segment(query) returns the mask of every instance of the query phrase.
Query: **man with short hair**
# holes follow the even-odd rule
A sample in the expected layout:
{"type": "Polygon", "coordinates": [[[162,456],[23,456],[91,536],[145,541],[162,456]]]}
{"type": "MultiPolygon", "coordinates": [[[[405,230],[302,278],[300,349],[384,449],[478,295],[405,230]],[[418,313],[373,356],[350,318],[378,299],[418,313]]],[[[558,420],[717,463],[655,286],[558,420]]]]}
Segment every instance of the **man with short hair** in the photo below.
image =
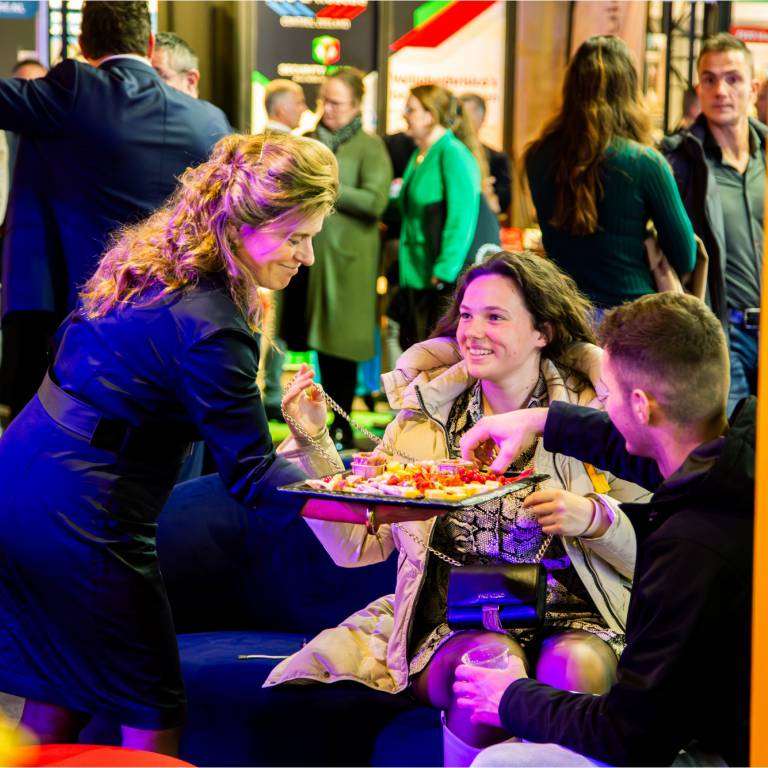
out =
{"type": "Polygon", "coordinates": [[[268,118],[266,130],[281,132],[289,132],[295,130],[299,125],[301,117],[307,108],[304,92],[300,84],[286,79],[275,79],[268,84],[265,90],[265,107],[268,118]]]}
{"type": "Polygon", "coordinates": [[[167,87],[150,65],[154,44],[147,2],[108,2],[85,2],[82,14],[81,49],[87,63],[65,59],[42,78],[27,81],[16,78],[0,80],[0,128],[20,132],[16,171],[9,201],[2,261],[3,356],[0,371],[0,402],[9,405],[13,416],[34,395],[47,367],[52,334],[75,305],[78,291],[94,270],[112,232],[124,224],[145,218],[173,192],[178,174],[205,159],[214,143],[231,130],[222,110],[167,87]]]}
{"type": "Polygon", "coordinates": [[[200,79],[199,62],[197,55],[188,43],[177,35],[171,32],[159,32],[155,38],[155,48],[152,57],[152,66],[166,84],[194,98],[198,98],[198,87],[200,79]]]}
{"type": "MultiPolygon", "coordinates": [[[[483,144],[488,161],[490,175],[499,210],[494,212],[500,215],[506,215],[511,202],[511,185],[510,160],[507,154],[483,144]]],[[[459,98],[463,109],[465,109],[478,134],[485,119],[486,111],[486,103],[483,97],[475,93],[464,93],[459,98]]]]}
{"type": "Polygon", "coordinates": [[[759,86],[753,75],[752,54],[741,40],[726,32],[703,40],[697,67],[699,82],[697,87],[702,113],[690,128],[665,139],[661,146],[674,171],[684,204],[696,233],[703,241],[709,255],[708,302],[728,331],[731,368],[730,412],[741,398],[756,392],[758,337],[763,248],[766,146],[768,127],[750,117],[759,86]]]}
{"type": "Polygon", "coordinates": [[[569,455],[656,491],[648,504],[622,504],[637,532],[638,552],[626,628],[626,647],[618,663],[617,682],[606,695],[594,696],[555,689],[529,678],[517,658],[504,671],[459,666],[454,687],[460,705],[474,710],[472,718],[534,743],[498,744],[480,755],[473,765],[747,765],[749,753],[750,653],[756,399],[743,400],[727,424],[728,354],[722,326],[704,303],[687,294],[651,294],[607,312],[600,334],[605,350],[602,372],[606,412],[560,404],[483,418],[462,440],[462,453],[470,458],[490,437],[501,449],[491,468],[501,471],[534,436],[543,432],[544,448],[569,455]]]}

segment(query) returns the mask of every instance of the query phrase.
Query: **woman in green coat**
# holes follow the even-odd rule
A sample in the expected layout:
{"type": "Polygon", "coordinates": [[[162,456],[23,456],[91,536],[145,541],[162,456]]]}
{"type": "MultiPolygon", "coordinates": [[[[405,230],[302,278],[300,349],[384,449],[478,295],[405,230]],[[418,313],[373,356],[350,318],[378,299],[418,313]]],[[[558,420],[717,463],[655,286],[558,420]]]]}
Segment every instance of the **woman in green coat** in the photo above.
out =
{"type": "MultiPolygon", "coordinates": [[[[335,153],[339,166],[340,186],[335,212],[326,220],[322,230],[313,240],[316,262],[312,270],[306,273],[306,303],[303,307],[297,291],[287,292],[284,298],[284,326],[305,319],[306,345],[297,347],[295,337],[300,334],[288,334],[287,341],[291,348],[310,348],[317,351],[320,371],[325,391],[348,413],[351,409],[357,378],[357,363],[373,358],[376,321],[376,280],[378,275],[380,246],[379,220],[386,207],[393,173],[390,159],[383,140],[362,130],[360,112],[364,89],[361,72],[343,67],[326,79],[320,90],[322,117],[315,131],[310,135],[327,146],[335,153]]],[[[336,441],[344,447],[352,447],[352,428],[338,417],[330,430],[336,441]]]]}
{"type": "Polygon", "coordinates": [[[487,160],[471,123],[462,112],[460,103],[451,92],[432,83],[413,87],[410,92],[404,113],[408,128],[407,132],[417,147],[405,171],[399,200],[402,214],[399,261],[401,291],[395,301],[394,317],[400,324],[400,341],[403,349],[428,337],[444,308],[444,304],[467,260],[476,233],[481,202],[481,179],[488,176],[487,160]]]}

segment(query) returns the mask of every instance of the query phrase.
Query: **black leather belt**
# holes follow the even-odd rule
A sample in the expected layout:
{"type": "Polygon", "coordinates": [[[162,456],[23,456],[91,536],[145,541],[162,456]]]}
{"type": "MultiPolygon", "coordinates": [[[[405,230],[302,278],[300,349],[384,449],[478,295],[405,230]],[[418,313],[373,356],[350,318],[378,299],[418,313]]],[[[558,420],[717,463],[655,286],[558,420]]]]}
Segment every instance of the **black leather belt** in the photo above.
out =
{"type": "Polygon", "coordinates": [[[82,437],[95,448],[146,460],[180,461],[190,448],[190,440],[185,436],[174,434],[174,429],[167,424],[136,426],[127,421],[105,417],[90,405],[68,393],[56,384],[47,373],[38,391],[37,395],[43,407],[51,418],[62,427],[82,437]]]}
{"type": "Polygon", "coordinates": [[[760,321],[760,307],[755,308],[747,308],[742,310],[736,309],[728,309],[729,322],[738,327],[747,330],[755,330],[759,329],[760,321]]]}

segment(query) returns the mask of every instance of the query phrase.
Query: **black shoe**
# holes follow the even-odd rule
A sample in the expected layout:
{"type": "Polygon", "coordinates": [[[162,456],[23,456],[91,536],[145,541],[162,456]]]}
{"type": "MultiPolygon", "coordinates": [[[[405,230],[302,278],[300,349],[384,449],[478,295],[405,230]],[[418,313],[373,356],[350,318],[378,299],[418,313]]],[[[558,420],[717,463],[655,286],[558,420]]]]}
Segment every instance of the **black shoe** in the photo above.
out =
{"type": "Polygon", "coordinates": [[[267,417],[269,421],[283,422],[285,421],[282,412],[281,407],[277,405],[271,405],[265,404],[264,409],[267,417]]]}

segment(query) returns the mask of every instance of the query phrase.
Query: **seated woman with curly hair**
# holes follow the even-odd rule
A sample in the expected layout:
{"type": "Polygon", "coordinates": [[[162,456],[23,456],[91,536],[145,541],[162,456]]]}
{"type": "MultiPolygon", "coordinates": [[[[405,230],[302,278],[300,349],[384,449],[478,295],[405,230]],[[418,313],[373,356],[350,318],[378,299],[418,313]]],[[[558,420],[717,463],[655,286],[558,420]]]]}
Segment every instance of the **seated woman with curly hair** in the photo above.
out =
{"type": "MultiPolygon", "coordinates": [[[[359,525],[313,520],[309,523],[337,564],[353,567],[378,562],[398,549],[399,563],[395,594],[382,597],[334,629],[325,631],[273,671],[266,686],[305,678],[325,682],[350,679],[393,694],[410,686],[418,699],[443,710],[445,765],[467,765],[480,748],[507,738],[502,731],[471,722],[457,705],[452,689],[455,670],[463,654],[481,644],[491,644],[523,658],[538,679],[571,690],[599,693],[609,690],[624,643],[625,622],[636,549],[634,530],[618,503],[643,497],[644,490],[568,457],[550,454],[537,438],[513,467],[550,475],[542,484],[428,519],[415,512],[405,521],[380,525],[375,533],[359,525]],[[484,629],[453,631],[446,622],[449,561],[459,566],[540,561],[547,571],[546,617],[541,628],[491,632],[484,629]]],[[[499,252],[465,273],[459,283],[453,304],[438,325],[433,338],[408,349],[384,380],[391,405],[401,411],[388,428],[379,450],[399,458],[424,460],[458,456],[460,437],[485,415],[544,405],[556,400],[590,405],[596,397],[590,383],[563,361],[594,339],[588,321],[591,307],[572,281],[550,261],[534,254],[499,252]]],[[[315,499],[304,510],[316,518],[332,514],[340,520],[337,507],[354,505],[315,499]]],[[[286,395],[289,407],[307,382],[301,380],[286,395]]],[[[316,422],[320,432],[325,409],[319,404],[316,422]]]]}

